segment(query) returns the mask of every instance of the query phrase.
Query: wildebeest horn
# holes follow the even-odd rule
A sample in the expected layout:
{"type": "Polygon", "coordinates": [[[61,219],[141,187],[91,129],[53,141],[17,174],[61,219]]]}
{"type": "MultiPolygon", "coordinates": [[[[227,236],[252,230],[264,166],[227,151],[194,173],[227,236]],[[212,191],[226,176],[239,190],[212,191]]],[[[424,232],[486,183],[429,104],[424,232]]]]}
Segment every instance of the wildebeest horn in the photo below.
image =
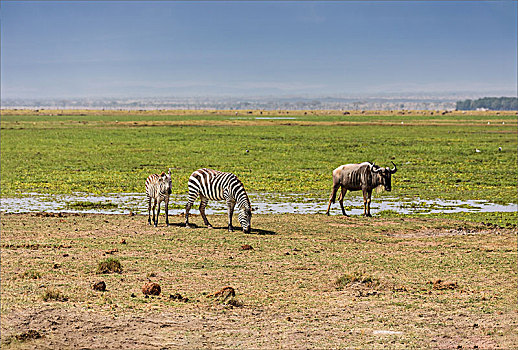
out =
{"type": "Polygon", "coordinates": [[[394,162],[390,162],[394,165],[394,168],[389,171],[392,173],[392,174],[396,172],[397,170],[396,164],[394,162]]]}
{"type": "Polygon", "coordinates": [[[377,166],[373,163],[371,166],[371,170],[373,173],[377,173],[381,171],[382,169],[377,166]],[[376,166],[378,168],[373,168],[376,166]]]}

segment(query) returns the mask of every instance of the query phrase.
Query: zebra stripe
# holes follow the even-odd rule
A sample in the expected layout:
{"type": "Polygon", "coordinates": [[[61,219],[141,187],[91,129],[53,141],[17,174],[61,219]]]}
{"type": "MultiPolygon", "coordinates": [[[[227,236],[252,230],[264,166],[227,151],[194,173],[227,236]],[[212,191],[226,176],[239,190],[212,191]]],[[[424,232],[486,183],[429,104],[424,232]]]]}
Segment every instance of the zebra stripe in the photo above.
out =
{"type": "Polygon", "coordinates": [[[188,218],[190,209],[195,200],[200,196],[200,213],[206,226],[212,227],[208,221],[205,214],[205,210],[208,200],[225,200],[227,204],[229,224],[229,231],[233,231],[232,222],[232,217],[235,205],[241,210],[237,217],[245,232],[250,232],[251,208],[249,198],[241,181],[234,174],[203,168],[193,172],[189,178],[188,183],[188,202],[186,206],[186,227],[189,227],[188,218]]]}
{"type": "Polygon", "coordinates": [[[171,193],[172,182],[171,179],[171,173],[169,169],[168,174],[163,173],[159,176],[158,174],[153,174],[149,175],[145,182],[146,194],[148,202],[148,222],[151,226],[151,208],[153,211],[153,222],[156,227],[158,223],[158,218],[160,210],[160,204],[162,201],[165,203],[166,223],[167,227],[169,225],[168,216],[168,209],[169,197],[171,193]],[[155,216],[155,208],[156,210],[156,219],[155,216]]]}

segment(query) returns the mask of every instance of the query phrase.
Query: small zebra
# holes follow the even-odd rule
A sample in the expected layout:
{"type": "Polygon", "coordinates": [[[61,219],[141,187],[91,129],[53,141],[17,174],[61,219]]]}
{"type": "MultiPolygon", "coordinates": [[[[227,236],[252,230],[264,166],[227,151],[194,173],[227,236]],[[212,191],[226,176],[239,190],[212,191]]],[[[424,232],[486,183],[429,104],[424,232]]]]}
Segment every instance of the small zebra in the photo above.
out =
{"type": "Polygon", "coordinates": [[[235,204],[240,210],[238,217],[239,221],[245,233],[250,233],[251,229],[251,217],[252,215],[250,202],[248,196],[242,183],[234,174],[204,168],[194,171],[190,176],[188,182],[188,202],[186,206],[185,221],[186,227],[190,228],[188,220],[190,209],[197,197],[200,196],[200,205],[199,209],[205,225],[210,228],[212,227],[205,214],[205,208],[209,199],[216,200],[226,200],[228,211],[228,230],[233,232],[232,220],[235,204]]]}
{"type": "Polygon", "coordinates": [[[165,204],[166,225],[169,226],[168,213],[168,209],[169,197],[172,190],[171,170],[170,168],[168,174],[163,173],[159,176],[158,174],[152,174],[146,179],[145,184],[146,192],[148,203],[148,222],[151,226],[151,208],[153,211],[153,223],[156,228],[158,224],[158,218],[160,210],[160,204],[163,200],[165,204]],[[156,218],[155,215],[155,207],[156,209],[156,218]]]}

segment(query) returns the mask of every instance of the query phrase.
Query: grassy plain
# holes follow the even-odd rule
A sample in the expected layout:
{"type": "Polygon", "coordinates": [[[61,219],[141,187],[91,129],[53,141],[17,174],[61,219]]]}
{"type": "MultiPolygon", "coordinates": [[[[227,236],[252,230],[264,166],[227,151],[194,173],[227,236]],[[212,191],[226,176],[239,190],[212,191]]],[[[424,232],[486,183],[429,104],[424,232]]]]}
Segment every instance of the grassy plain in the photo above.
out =
{"type": "MultiPolygon", "coordinates": [[[[516,213],[405,215],[382,211],[373,218],[314,215],[253,215],[253,234],[200,227],[191,231],[181,227],[182,217],[171,217],[172,227],[149,227],[144,216],[49,213],[1,215],[1,348],[266,348],[473,348],[509,348],[518,347],[516,299],[516,213]],[[208,295],[230,285],[236,290],[234,306],[208,295]],[[99,264],[110,257],[121,263],[122,273],[98,274],[99,264]],[[162,295],[145,298],[140,288],[151,280],[162,287],[162,295]],[[94,291],[91,286],[102,279],[108,286],[105,292],[94,291]]],[[[393,193],[375,195],[430,199],[483,199],[500,203],[516,203],[517,139],[516,113],[359,112],[269,111],[96,111],[2,110],[1,133],[1,197],[21,195],[27,192],[53,193],[86,192],[98,193],[143,192],[143,183],[148,174],[174,168],[173,193],[185,193],[188,175],[200,166],[236,172],[250,192],[292,192],[327,198],[331,183],[331,171],[340,164],[370,160],[386,166],[394,160],[399,168],[393,179],[393,193]]],[[[214,227],[225,226],[225,215],[211,216],[214,227]]],[[[194,216],[192,222],[201,226],[201,218],[194,216]]]]}
{"type": "MultiPolygon", "coordinates": [[[[180,226],[182,217],[171,217],[172,226],[149,227],[144,216],[38,213],[34,214],[2,214],[1,306],[2,348],[11,349],[70,348],[127,348],[132,349],[199,348],[326,349],[349,348],[515,348],[518,344],[516,299],[516,230],[454,220],[422,218],[372,218],[313,215],[254,215],[252,234],[225,231],[225,215],[212,216],[215,229],[200,227],[190,230],[180,226]],[[208,296],[226,286],[234,287],[236,293],[234,307],[208,296]],[[121,263],[122,273],[98,274],[98,265],[109,257],[121,263]],[[145,297],[140,290],[149,280],[158,283],[163,291],[159,296],[145,297]],[[92,290],[92,285],[101,280],[106,283],[106,292],[92,290]],[[182,299],[171,297],[178,293],[182,299]]],[[[201,217],[192,217],[195,224],[202,225],[201,217]]]]}
{"type": "Polygon", "coordinates": [[[3,197],[29,192],[54,193],[86,192],[99,193],[142,192],[145,178],[150,174],[174,168],[173,193],[185,193],[188,175],[197,168],[208,167],[236,173],[249,191],[262,192],[306,193],[327,198],[331,183],[331,173],[334,168],[345,163],[373,161],[383,166],[391,166],[391,160],[398,164],[398,173],[394,176],[391,196],[430,199],[483,199],[499,203],[516,203],[517,143],[517,121],[515,112],[442,113],[425,111],[407,112],[351,112],[347,115],[330,111],[222,111],[95,111],[3,110],[1,128],[1,193],[3,197]],[[297,119],[256,119],[277,117],[297,119]]]}

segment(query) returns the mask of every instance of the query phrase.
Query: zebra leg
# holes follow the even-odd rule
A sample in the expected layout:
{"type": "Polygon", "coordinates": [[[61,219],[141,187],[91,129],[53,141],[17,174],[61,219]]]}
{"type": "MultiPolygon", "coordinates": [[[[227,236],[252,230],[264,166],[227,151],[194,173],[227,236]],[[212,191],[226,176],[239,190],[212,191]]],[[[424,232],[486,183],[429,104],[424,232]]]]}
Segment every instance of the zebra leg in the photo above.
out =
{"type": "Polygon", "coordinates": [[[234,209],[236,203],[235,201],[227,200],[228,214],[228,228],[229,232],[233,232],[232,220],[234,209]]]}
{"type": "Polygon", "coordinates": [[[156,209],[157,201],[156,199],[153,199],[153,204],[152,209],[153,213],[153,217],[152,219],[154,225],[155,223],[155,213],[156,209]]]}
{"type": "Polygon", "coordinates": [[[211,224],[209,222],[207,218],[205,213],[205,209],[207,205],[208,201],[208,198],[203,196],[200,196],[200,206],[199,210],[205,225],[209,228],[213,228],[211,224]]]}
{"type": "Polygon", "coordinates": [[[169,198],[166,198],[165,203],[165,210],[166,222],[166,226],[169,226],[168,213],[168,208],[169,198]]]}
{"type": "Polygon", "coordinates": [[[148,197],[148,224],[151,225],[152,225],[151,220],[151,204],[152,198],[150,197],[148,197]]]}
{"type": "Polygon", "coordinates": [[[189,212],[194,202],[198,196],[199,193],[198,190],[196,190],[189,188],[188,201],[186,205],[185,218],[185,227],[187,228],[191,228],[191,226],[189,226],[189,220],[188,222],[189,216],[189,212]]]}
{"type": "Polygon", "coordinates": [[[190,208],[192,207],[192,202],[189,201],[186,206],[185,219],[185,224],[186,228],[190,228],[189,223],[188,221],[190,208]]]}
{"type": "Polygon", "coordinates": [[[159,200],[157,200],[157,207],[156,220],[154,224],[155,227],[157,227],[158,223],[159,215],[160,211],[160,207],[161,201],[159,200]]]}
{"type": "Polygon", "coordinates": [[[332,193],[330,197],[328,207],[326,213],[327,216],[331,215],[329,214],[330,208],[332,203],[334,203],[336,198],[336,194],[340,185],[339,183],[335,183],[337,184],[333,184],[332,193]]]}
{"type": "Polygon", "coordinates": [[[343,185],[341,188],[341,194],[339,199],[340,207],[341,207],[342,213],[344,216],[348,216],[345,211],[343,203],[344,198],[347,191],[347,190],[343,185]]]}

